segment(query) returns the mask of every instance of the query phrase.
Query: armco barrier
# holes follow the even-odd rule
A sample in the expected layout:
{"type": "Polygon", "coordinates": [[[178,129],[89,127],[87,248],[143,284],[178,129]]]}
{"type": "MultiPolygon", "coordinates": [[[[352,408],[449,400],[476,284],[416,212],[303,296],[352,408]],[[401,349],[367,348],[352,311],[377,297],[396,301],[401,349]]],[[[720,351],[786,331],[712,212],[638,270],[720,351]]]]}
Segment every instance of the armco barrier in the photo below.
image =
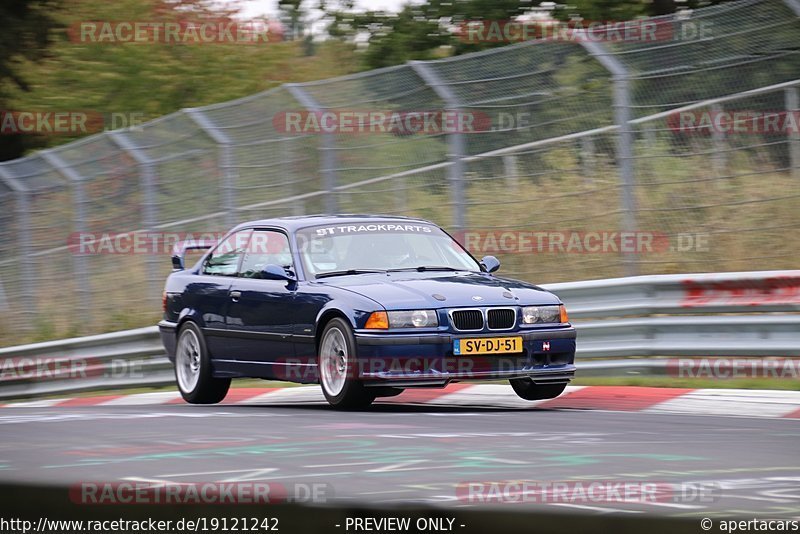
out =
{"type": "Polygon", "coordinates": [[[633,277],[551,284],[542,286],[558,295],[567,305],[571,319],[602,319],[613,317],[653,315],[718,314],[776,312],[800,312],[800,270],[787,271],[769,271],[639,276],[633,277]]]}
{"type": "MultiPolygon", "coordinates": [[[[800,295],[800,270],[755,272],[646,276],[545,285],[565,302],[578,332],[578,374],[608,376],[665,372],[666,361],[655,356],[800,357],[800,312],[800,295]]],[[[164,355],[156,326],[132,330],[0,349],[0,398],[31,397],[91,390],[162,385],[174,382],[171,365],[164,355]],[[33,373],[17,372],[22,360],[31,369],[43,361],[44,372],[33,373]],[[77,371],[70,364],[81,363],[77,371]]]]}

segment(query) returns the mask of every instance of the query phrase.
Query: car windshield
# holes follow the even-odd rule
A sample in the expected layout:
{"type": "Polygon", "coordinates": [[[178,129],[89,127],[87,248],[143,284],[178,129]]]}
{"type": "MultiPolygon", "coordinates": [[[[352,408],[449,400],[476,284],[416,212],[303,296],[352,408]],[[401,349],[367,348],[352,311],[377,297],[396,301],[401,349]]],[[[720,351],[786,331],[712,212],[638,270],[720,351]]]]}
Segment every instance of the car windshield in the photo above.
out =
{"type": "Polygon", "coordinates": [[[414,222],[340,224],[312,227],[303,229],[297,233],[298,244],[306,272],[315,277],[332,276],[340,274],[359,274],[363,272],[380,272],[398,270],[427,270],[480,271],[480,266],[457,242],[436,226],[414,222]]]}

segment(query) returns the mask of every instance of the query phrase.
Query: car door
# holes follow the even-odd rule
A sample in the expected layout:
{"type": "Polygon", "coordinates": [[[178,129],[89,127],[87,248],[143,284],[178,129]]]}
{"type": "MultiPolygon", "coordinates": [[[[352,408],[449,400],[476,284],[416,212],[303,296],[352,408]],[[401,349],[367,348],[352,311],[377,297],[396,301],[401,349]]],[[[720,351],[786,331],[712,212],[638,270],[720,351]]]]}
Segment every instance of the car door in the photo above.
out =
{"type": "Polygon", "coordinates": [[[203,262],[197,281],[192,282],[185,293],[188,297],[187,307],[194,310],[202,320],[204,333],[209,350],[213,358],[228,358],[227,350],[228,344],[225,338],[227,308],[229,304],[229,294],[231,285],[237,274],[240,260],[247,246],[252,230],[246,229],[229,235],[215,247],[203,262]]]}
{"type": "Polygon", "coordinates": [[[294,281],[266,279],[261,276],[265,265],[278,265],[290,272],[294,272],[288,238],[285,233],[274,229],[255,229],[252,235],[247,250],[243,256],[238,276],[233,280],[230,289],[226,320],[231,351],[236,360],[249,363],[248,368],[254,376],[274,376],[273,365],[284,365],[293,361],[294,355],[292,336],[294,317],[293,303],[298,283],[294,281]]]}

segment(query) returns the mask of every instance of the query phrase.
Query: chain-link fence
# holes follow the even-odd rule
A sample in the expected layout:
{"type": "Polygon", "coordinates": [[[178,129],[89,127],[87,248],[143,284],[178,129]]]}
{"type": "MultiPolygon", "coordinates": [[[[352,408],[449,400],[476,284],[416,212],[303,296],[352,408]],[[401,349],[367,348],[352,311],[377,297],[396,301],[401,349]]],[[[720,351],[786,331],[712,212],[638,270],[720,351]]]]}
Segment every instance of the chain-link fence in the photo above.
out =
{"type": "Polygon", "coordinates": [[[796,0],[744,0],[645,21],[656,27],[655,39],[595,38],[575,31],[566,39],[528,41],[475,54],[398,66],[329,80],[288,85],[236,101],[178,112],[135,129],[107,132],[0,165],[0,303],[4,344],[14,343],[26,329],[44,338],[148,324],[158,319],[161,286],[171,267],[163,247],[130,248],[119,236],[222,233],[237,222],[259,218],[327,212],[375,212],[425,217],[453,230],[476,255],[495,254],[503,260],[503,274],[542,283],[637,274],[793,268],[798,257],[790,237],[800,226],[800,97],[800,2],[796,0]],[[449,112],[476,122],[471,128],[371,129],[365,132],[287,127],[289,113],[303,125],[324,112],[438,113],[440,127],[449,112]]]}

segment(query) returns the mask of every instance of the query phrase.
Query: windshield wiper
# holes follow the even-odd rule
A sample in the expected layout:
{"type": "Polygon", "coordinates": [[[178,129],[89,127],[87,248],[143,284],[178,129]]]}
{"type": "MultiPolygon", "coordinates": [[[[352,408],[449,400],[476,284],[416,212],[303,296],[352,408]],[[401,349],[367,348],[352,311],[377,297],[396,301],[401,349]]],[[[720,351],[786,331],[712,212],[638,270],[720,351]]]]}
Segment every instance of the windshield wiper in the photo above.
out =
{"type": "Polygon", "coordinates": [[[403,268],[390,269],[386,272],[392,272],[415,271],[421,272],[430,271],[463,271],[467,269],[460,269],[447,266],[419,266],[415,267],[403,268]]]}
{"type": "Polygon", "coordinates": [[[380,273],[384,273],[388,271],[376,269],[347,269],[349,270],[334,271],[326,272],[318,274],[314,277],[318,279],[321,278],[338,276],[351,275],[363,274],[380,273]]]}

